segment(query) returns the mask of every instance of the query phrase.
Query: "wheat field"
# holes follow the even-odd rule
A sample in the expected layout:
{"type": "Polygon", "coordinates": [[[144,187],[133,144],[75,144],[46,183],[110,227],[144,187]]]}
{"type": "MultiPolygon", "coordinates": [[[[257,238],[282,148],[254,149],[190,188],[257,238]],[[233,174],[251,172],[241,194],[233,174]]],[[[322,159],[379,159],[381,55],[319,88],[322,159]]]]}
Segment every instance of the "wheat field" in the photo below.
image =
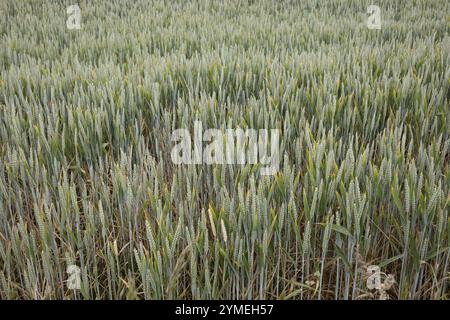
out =
{"type": "Polygon", "coordinates": [[[443,0],[403,0],[210,1],[78,0],[82,29],[68,30],[66,8],[75,1],[1,0],[0,23],[0,299],[440,299],[450,299],[450,2],[443,0]],[[206,128],[231,128],[280,129],[280,168],[275,175],[261,175],[259,164],[173,164],[171,134],[180,127],[191,130],[195,121],[201,121],[206,128]],[[372,2],[381,8],[382,25],[380,30],[367,28],[367,8],[372,2]],[[382,287],[368,288],[371,266],[379,267],[382,287]],[[78,266],[80,284],[76,290],[67,286],[72,266],[78,266]]]}

